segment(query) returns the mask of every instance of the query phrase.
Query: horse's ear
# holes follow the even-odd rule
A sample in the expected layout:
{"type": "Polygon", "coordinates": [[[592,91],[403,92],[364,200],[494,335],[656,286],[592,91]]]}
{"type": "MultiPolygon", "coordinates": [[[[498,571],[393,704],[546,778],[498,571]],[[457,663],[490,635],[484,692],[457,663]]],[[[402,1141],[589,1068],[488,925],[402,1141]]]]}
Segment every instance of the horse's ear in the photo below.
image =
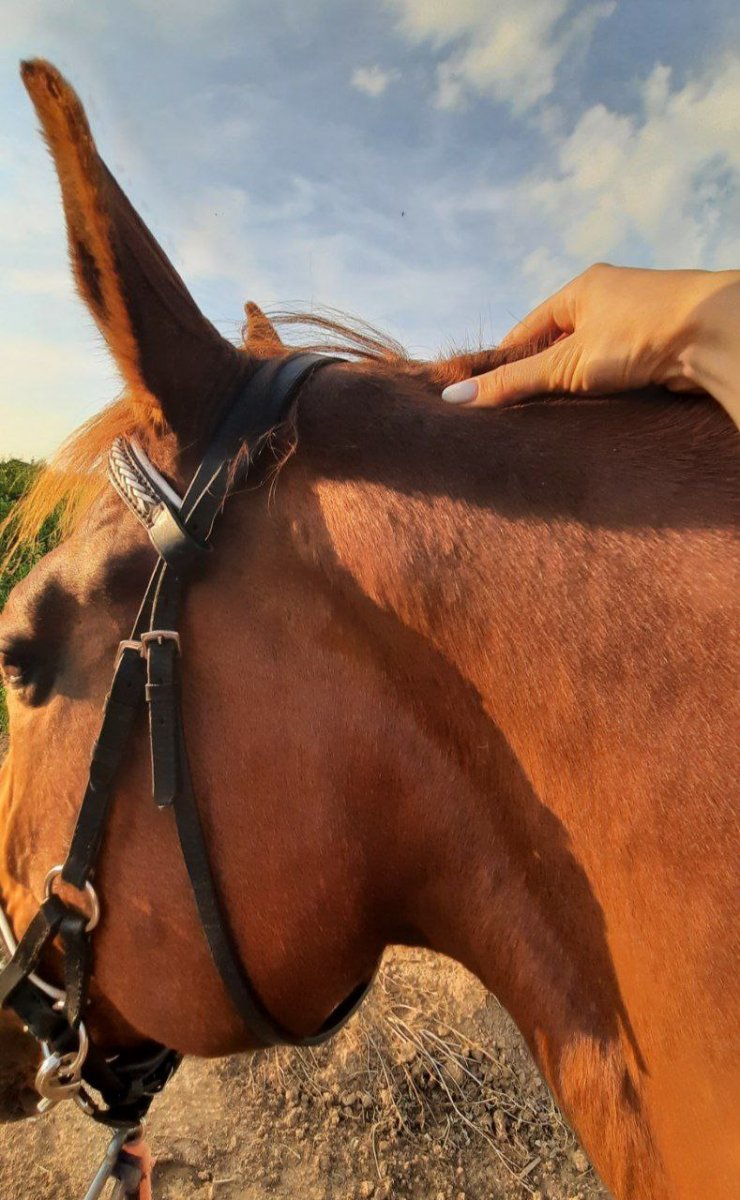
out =
{"type": "Polygon", "coordinates": [[[201,313],[181,279],[100,158],[82,106],[74,91],[54,67],[40,59],[22,64],[22,78],[36,110],[59,177],[66,220],[71,261],[77,285],[107,343],[126,384],[128,395],[143,420],[160,425],[166,421],[183,445],[196,442],[249,369],[248,356],[225,340],[201,313]]]}
{"type": "Polygon", "coordinates": [[[244,307],[246,318],[246,324],[244,342],[245,348],[250,349],[277,352],[285,347],[273,324],[258,305],[252,301],[247,301],[244,307]]]}

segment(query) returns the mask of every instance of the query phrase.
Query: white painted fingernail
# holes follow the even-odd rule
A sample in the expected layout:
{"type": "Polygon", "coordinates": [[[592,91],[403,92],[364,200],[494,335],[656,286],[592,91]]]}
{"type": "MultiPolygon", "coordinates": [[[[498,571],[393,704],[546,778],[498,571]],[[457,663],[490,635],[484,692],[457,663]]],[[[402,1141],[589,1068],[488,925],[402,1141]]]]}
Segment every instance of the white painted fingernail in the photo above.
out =
{"type": "Polygon", "coordinates": [[[445,388],[441,393],[442,399],[450,403],[457,404],[470,402],[476,398],[478,391],[478,382],[474,379],[470,379],[453,384],[445,388]]]}

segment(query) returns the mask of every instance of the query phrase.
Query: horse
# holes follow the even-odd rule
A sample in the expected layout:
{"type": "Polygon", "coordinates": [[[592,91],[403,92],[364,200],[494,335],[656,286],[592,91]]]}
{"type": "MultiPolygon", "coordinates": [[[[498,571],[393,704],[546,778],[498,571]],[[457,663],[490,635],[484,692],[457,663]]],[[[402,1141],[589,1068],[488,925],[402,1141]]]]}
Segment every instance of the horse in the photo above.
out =
{"type": "MultiPolygon", "coordinates": [[[[194,785],[210,853],[237,950],[270,1014],[295,1036],[309,1035],[375,967],[389,943],[428,947],[462,962],[504,1003],[604,1182],[619,1200],[730,1200],[738,1179],[735,843],[733,732],[736,728],[738,441],[724,412],[704,397],[671,397],[660,389],[596,399],[548,395],[501,410],[458,409],[439,401],[441,387],[505,361],[495,349],[420,363],[372,333],[315,317],[313,337],[343,356],[305,381],[291,416],[265,439],[259,459],[228,496],[207,563],[193,569],[182,617],[182,707],[194,785]]],[[[272,321],[250,304],[243,345],[233,346],[210,324],[100,158],[79,99],[53,66],[36,59],[21,69],[58,172],[75,281],[123,377],[123,396],[78,433],[20,509],[17,536],[27,539],[62,498],[69,502],[66,536],[13,591],[0,621],[0,647],[9,700],[10,743],[0,777],[0,899],[18,937],[38,907],[46,873],[67,851],[117,645],[127,635],[156,556],[146,532],[105,482],[101,464],[114,437],[133,435],[170,487],[183,492],[226,401],[262,366],[290,353],[272,321]]],[[[101,1046],[134,1046],[151,1038],[192,1056],[231,1055],[256,1045],[231,1003],[201,935],[170,812],[152,804],[144,719],[124,759],[95,882],[102,903],[86,1023],[101,1046]]],[[[23,1082],[20,1027],[5,1035],[4,1111],[23,1082]]],[[[59,978],[56,948],[45,957],[45,974],[59,978]]]]}

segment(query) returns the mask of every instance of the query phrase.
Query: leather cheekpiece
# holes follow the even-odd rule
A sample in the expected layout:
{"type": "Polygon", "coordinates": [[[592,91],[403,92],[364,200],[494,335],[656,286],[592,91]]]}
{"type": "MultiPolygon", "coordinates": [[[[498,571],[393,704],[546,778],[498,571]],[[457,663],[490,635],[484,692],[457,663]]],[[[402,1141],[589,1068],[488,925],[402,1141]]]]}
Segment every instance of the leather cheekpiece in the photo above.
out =
{"type": "Polygon", "coordinates": [[[161,558],[177,572],[190,568],[197,559],[210,551],[210,546],[199,541],[185,526],[174,511],[162,500],[153,521],[147,528],[150,539],[161,558]]]}

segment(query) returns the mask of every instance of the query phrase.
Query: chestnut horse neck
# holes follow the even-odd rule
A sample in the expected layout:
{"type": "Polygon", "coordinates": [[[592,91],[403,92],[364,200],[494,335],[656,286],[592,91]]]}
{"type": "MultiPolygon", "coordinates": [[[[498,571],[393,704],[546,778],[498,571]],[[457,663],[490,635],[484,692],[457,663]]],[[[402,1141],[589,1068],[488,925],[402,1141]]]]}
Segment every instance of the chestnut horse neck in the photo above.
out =
{"type": "Polygon", "coordinates": [[[398,872],[409,880],[402,925],[474,970],[509,1008],[603,1174],[621,1196],[693,1195],[690,1124],[726,1155],[727,1121],[692,1094],[695,1072],[701,1071],[712,1097],[725,1071],[733,1027],[718,1020],[732,987],[733,953],[716,944],[708,971],[705,949],[713,927],[730,923],[734,902],[726,885],[732,811],[728,803],[736,670],[729,619],[733,605],[739,481],[737,439],[725,415],[699,400],[680,403],[661,394],[587,402],[535,403],[499,413],[450,411],[419,398],[413,378],[382,391],[376,370],[359,367],[356,399],[330,385],[300,406],[295,471],[304,484],[292,499],[288,470],[281,481],[299,552],[327,578],[330,592],[415,727],[426,792],[417,810],[383,811],[383,871],[398,849],[398,872]],[[696,847],[718,873],[695,872],[696,847]],[[644,1184],[627,1176],[634,1162],[645,1165],[644,1184]],[[424,858],[424,885],[416,892],[419,856],[424,858]],[[688,877],[692,918],[686,919],[688,877]]]}

